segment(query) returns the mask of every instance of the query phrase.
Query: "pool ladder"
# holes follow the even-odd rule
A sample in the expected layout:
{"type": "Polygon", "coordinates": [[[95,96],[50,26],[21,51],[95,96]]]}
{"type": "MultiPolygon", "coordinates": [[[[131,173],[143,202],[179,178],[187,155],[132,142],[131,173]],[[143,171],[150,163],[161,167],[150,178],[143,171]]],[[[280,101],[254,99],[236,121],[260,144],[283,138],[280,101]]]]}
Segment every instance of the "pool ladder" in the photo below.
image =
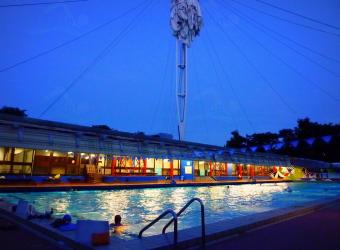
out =
{"type": "Polygon", "coordinates": [[[178,217],[195,201],[199,202],[200,203],[201,213],[201,231],[202,245],[205,245],[205,222],[204,209],[204,205],[201,199],[197,198],[193,198],[188,202],[187,202],[185,206],[176,214],[172,209],[168,209],[151,222],[141,230],[138,236],[139,238],[143,238],[142,237],[143,232],[147,230],[161,219],[166,216],[166,215],[171,214],[173,218],[163,227],[162,234],[165,234],[167,228],[173,223],[174,223],[174,244],[176,247],[178,240],[178,217]]]}

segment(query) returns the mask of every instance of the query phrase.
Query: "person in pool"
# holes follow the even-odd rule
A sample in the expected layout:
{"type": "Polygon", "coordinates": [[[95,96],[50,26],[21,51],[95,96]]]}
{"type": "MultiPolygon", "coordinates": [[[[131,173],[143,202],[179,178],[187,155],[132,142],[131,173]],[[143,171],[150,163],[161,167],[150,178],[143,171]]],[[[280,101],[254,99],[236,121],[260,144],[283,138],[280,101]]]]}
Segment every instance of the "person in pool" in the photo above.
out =
{"type": "Polygon", "coordinates": [[[114,233],[119,234],[125,233],[124,232],[126,228],[126,226],[125,226],[121,223],[122,219],[120,215],[116,215],[114,219],[114,223],[112,223],[111,222],[110,227],[114,229],[114,233]]]}

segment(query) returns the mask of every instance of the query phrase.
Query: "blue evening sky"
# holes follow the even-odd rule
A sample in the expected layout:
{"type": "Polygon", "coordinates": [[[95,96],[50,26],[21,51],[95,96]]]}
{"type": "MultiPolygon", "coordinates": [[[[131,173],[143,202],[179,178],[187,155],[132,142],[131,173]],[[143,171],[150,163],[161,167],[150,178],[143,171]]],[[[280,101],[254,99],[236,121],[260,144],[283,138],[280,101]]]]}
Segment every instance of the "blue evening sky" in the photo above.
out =
{"type": "MultiPolygon", "coordinates": [[[[72,39],[116,17],[144,1],[142,0],[89,0],[81,3],[0,8],[0,106],[12,106],[26,109],[31,117],[85,125],[106,124],[115,129],[132,132],[141,131],[150,134],[161,132],[170,133],[177,137],[177,128],[175,75],[175,39],[171,34],[169,23],[170,0],[156,0],[140,15],[141,7],[96,31],[66,46],[45,55],[8,69],[8,67],[72,39]],[[90,65],[92,65],[52,107],[41,117],[41,113],[90,65]],[[93,64],[94,60],[112,40],[114,45],[93,64]],[[126,29],[132,19],[136,21],[126,29]]],[[[242,134],[269,131],[276,132],[281,129],[295,126],[297,119],[307,117],[322,123],[340,123],[340,0],[265,0],[273,4],[338,27],[334,28],[312,22],[270,7],[253,0],[209,0],[201,0],[204,22],[204,26],[200,36],[193,43],[189,52],[189,89],[186,132],[185,140],[219,145],[223,145],[233,130],[238,129],[242,134]],[[317,31],[290,23],[256,11],[238,3],[244,4],[282,18],[321,30],[317,31]],[[298,46],[294,41],[305,47],[298,46]]],[[[0,5],[19,3],[47,2],[53,0],[0,0],[0,5]]]]}

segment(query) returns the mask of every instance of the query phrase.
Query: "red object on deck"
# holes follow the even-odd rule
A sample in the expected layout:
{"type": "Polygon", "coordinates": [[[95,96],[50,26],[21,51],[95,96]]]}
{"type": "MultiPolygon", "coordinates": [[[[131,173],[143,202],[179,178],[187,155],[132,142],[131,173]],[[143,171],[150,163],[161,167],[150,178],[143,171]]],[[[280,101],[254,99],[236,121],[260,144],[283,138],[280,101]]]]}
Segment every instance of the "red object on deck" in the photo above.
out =
{"type": "Polygon", "coordinates": [[[225,162],[225,175],[228,176],[228,162],[225,162]]]}
{"type": "Polygon", "coordinates": [[[147,159],[144,159],[143,162],[143,166],[142,173],[145,174],[146,174],[147,164],[147,159]]]}
{"type": "Polygon", "coordinates": [[[238,165],[238,175],[241,180],[242,178],[242,166],[240,165],[238,165]]]}
{"type": "Polygon", "coordinates": [[[255,173],[254,172],[254,166],[250,166],[250,174],[251,178],[254,178],[255,173]]]}
{"type": "Polygon", "coordinates": [[[115,156],[113,156],[111,167],[111,175],[115,175],[115,171],[116,163],[117,161],[115,156]]]}
{"type": "Polygon", "coordinates": [[[172,179],[174,175],[173,166],[173,160],[170,160],[170,175],[171,179],[172,179]]]}

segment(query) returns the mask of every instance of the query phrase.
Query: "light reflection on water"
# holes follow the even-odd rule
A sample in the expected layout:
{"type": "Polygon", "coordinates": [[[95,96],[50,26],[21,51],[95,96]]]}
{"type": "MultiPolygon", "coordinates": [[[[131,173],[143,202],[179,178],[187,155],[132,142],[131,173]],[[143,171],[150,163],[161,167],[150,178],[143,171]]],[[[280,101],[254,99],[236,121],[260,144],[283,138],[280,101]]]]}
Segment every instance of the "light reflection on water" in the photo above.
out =
{"type": "MultiPolygon", "coordinates": [[[[18,199],[25,199],[33,203],[38,210],[43,211],[49,207],[54,207],[58,216],[68,212],[76,219],[91,219],[108,220],[112,222],[115,215],[120,214],[123,219],[123,224],[129,225],[128,230],[130,233],[137,234],[141,228],[160,214],[166,209],[170,208],[179,211],[185,204],[189,200],[194,197],[198,197],[202,199],[205,205],[206,223],[212,223],[220,220],[229,219],[250,214],[271,210],[272,209],[298,205],[302,203],[322,198],[340,195],[340,185],[335,183],[281,183],[277,184],[257,184],[253,185],[249,184],[232,186],[190,187],[179,187],[146,189],[124,190],[92,191],[48,192],[16,193],[0,193],[0,197],[4,198],[12,202],[17,202],[18,199]],[[290,186],[294,191],[290,193],[285,191],[286,186],[290,186]]],[[[179,229],[200,225],[200,219],[199,203],[194,203],[179,220],[179,229]]],[[[158,234],[167,220],[164,220],[150,229],[147,234],[158,234]]]]}

